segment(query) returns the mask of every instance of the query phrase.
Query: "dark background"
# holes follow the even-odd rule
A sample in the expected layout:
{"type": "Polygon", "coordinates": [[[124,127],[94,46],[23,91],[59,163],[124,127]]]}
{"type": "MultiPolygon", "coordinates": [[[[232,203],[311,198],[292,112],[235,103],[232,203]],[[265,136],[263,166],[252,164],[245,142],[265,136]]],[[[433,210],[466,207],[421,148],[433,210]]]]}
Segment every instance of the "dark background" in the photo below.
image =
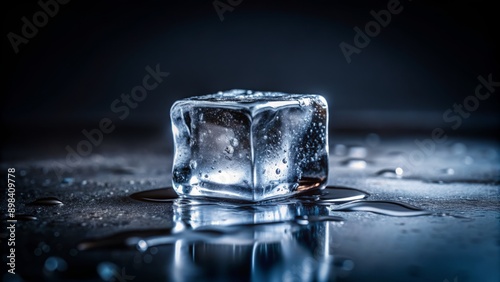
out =
{"type": "Polygon", "coordinates": [[[500,81],[500,71],[498,67],[499,34],[495,19],[499,14],[492,1],[442,1],[438,4],[430,1],[401,1],[403,9],[360,53],[352,55],[352,63],[348,64],[339,47],[342,41],[353,44],[354,26],[362,28],[373,19],[369,11],[386,9],[388,1],[264,1],[244,0],[232,10],[225,12],[221,21],[211,1],[72,1],[59,7],[59,11],[28,43],[19,45],[19,53],[15,54],[7,38],[9,31],[21,35],[22,16],[31,20],[34,13],[42,9],[35,1],[11,1],[2,4],[3,26],[2,72],[4,78],[1,109],[4,132],[3,142],[35,141],[44,137],[73,136],[81,138],[81,129],[97,128],[100,118],[107,117],[114,121],[118,132],[143,129],[169,133],[169,108],[176,99],[236,88],[303,93],[318,93],[327,97],[331,113],[330,124],[334,130],[422,130],[429,133],[435,125],[445,128],[448,134],[467,133],[493,135],[499,124],[497,113],[500,89],[487,100],[455,131],[441,118],[445,111],[474,93],[478,75],[486,76],[492,72],[495,81],[500,81]],[[121,122],[110,108],[111,102],[141,83],[147,65],[156,66],[171,74],[121,122]]]}
{"type": "MultiPolygon", "coordinates": [[[[322,274],[326,269],[340,281],[477,281],[498,280],[498,218],[499,142],[491,137],[497,133],[500,122],[498,115],[500,87],[456,130],[442,119],[443,113],[474,93],[479,74],[500,82],[498,12],[494,1],[443,1],[401,0],[402,10],[348,65],[339,47],[342,41],[352,44],[356,26],[363,28],[372,18],[369,11],[386,9],[388,1],[266,1],[244,0],[220,21],[212,1],[94,1],[74,0],[60,7],[58,12],[16,55],[7,38],[8,32],[21,33],[22,17],[32,18],[41,9],[36,1],[11,0],[2,2],[2,72],[0,166],[4,172],[11,167],[16,169],[16,213],[37,216],[36,221],[18,222],[16,254],[18,271],[31,280],[98,279],[96,267],[99,262],[112,262],[139,280],[156,281],[208,273],[242,274],[238,266],[249,267],[246,254],[261,253],[263,245],[239,247],[235,258],[235,242],[264,233],[266,242],[273,238],[309,249],[298,253],[271,243],[256,266],[266,273],[279,273],[285,268],[300,274],[300,264],[287,262],[295,257],[320,259],[322,274]],[[213,219],[224,224],[269,219],[267,209],[218,205],[212,210],[197,204],[147,203],[130,199],[132,193],[171,186],[172,144],[169,110],[174,100],[234,88],[322,94],[328,99],[330,110],[330,154],[329,185],[356,188],[371,194],[368,200],[401,202],[431,211],[433,216],[407,218],[379,216],[368,213],[341,214],[347,224],[341,226],[307,225],[304,233],[287,232],[286,239],[281,228],[253,229],[246,233],[228,233],[221,245],[203,243],[196,253],[201,256],[197,268],[172,245],[161,249],[151,264],[136,264],[137,252],[104,251],[71,253],[79,242],[90,239],[132,230],[147,231],[171,227],[178,221],[210,226],[213,219]],[[171,74],[123,121],[109,108],[112,102],[142,83],[146,66],[157,66],[171,74]],[[116,127],[113,133],[105,135],[103,145],[91,147],[92,155],[70,154],[67,148],[79,151],[86,140],[81,131],[98,128],[101,118],[110,118],[116,127]],[[450,137],[445,144],[428,142],[420,147],[414,141],[428,140],[435,127],[442,127],[450,137]],[[48,272],[46,263],[49,256],[64,259],[69,266],[66,272],[48,272]],[[39,207],[34,201],[56,196],[64,205],[39,207]],[[338,271],[344,256],[356,265],[350,275],[338,271]],[[335,260],[322,258],[324,246],[335,260]],[[405,169],[402,178],[396,176],[396,167],[405,169]],[[221,258],[234,260],[229,264],[218,264],[221,258]],[[411,155],[421,156],[419,162],[412,162],[411,155]]],[[[284,205],[268,206],[279,209],[272,216],[295,216],[295,211],[313,216],[338,213],[321,203],[321,208],[308,203],[282,214],[284,205]]],[[[1,193],[0,202],[7,203],[7,193],[1,193]]]]}

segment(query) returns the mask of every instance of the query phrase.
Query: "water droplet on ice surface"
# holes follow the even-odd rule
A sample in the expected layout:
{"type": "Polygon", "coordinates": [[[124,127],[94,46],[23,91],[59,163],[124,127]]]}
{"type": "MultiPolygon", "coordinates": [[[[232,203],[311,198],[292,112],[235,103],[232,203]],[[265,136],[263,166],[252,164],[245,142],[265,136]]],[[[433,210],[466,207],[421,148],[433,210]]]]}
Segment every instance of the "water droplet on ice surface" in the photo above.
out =
{"type": "Polygon", "coordinates": [[[230,141],[231,146],[236,147],[239,145],[239,140],[235,138],[232,138],[230,141]]]}
{"type": "Polygon", "coordinates": [[[189,164],[189,165],[191,169],[195,169],[197,168],[197,164],[196,160],[191,160],[189,164]]]}
{"type": "Polygon", "coordinates": [[[223,150],[228,154],[232,154],[234,153],[234,149],[233,147],[229,145],[230,146],[228,146],[223,150]]]}

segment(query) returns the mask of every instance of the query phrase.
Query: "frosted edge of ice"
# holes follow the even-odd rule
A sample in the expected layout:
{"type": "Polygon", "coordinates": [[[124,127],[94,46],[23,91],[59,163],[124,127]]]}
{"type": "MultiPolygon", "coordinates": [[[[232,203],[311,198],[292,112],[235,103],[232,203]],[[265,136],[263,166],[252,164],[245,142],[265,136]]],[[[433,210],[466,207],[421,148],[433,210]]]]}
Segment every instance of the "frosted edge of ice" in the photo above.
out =
{"type": "Polygon", "coordinates": [[[256,91],[236,89],[211,94],[189,97],[178,100],[173,104],[171,110],[178,106],[189,104],[194,102],[198,102],[206,107],[221,107],[237,109],[238,108],[245,108],[255,114],[256,113],[263,109],[270,108],[274,108],[275,109],[290,106],[308,106],[312,103],[317,102],[323,107],[327,108],[327,103],[324,97],[318,94],[295,94],[279,92],[263,91],[256,91]]]}

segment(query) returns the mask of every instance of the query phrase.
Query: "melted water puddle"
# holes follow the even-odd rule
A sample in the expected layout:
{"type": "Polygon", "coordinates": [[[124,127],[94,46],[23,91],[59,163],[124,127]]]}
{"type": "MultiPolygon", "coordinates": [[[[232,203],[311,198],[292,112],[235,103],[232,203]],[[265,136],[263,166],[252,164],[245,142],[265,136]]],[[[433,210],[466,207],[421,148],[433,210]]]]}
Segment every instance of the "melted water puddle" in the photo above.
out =
{"type": "MultiPolygon", "coordinates": [[[[285,200],[286,201],[300,200],[306,202],[313,202],[319,204],[343,203],[351,201],[363,199],[369,197],[370,194],[361,190],[353,188],[328,186],[324,189],[311,194],[299,195],[297,197],[285,200]]],[[[139,192],[130,195],[131,199],[148,202],[172,202],[179,198],[172,187],[166,187],[164,188],[156,189],[139,192]]],[[[233,207],[252,206],[257,206],[260,204],[246,203],[238,203],[233,207]]],[[[217,200],[199,200],[200,203],[209,203],[218,202],[217,200]]],[[[196,202],[198,200],[193,199],[192,202],[196,202]]]]}
{"type": "Polygon", "coordinates": [[[80,251],[98,249],[132,247],[144,252],[150,247],[173,244],[181,240],[189,243],[202,242],[216,244],[252,244],[256,242],[281,242],[283,233],[288,233],[295,232],[304,226],[316,223],[329,222],[342,222],[343,218],[336,216],[297,216],[295,219],[287,221],[267,222],[248,224],[221,226],[212,226],[202,227],[195,229],[187,229],[183,224],[178,222],[173,228],[169,228],[150,230],[140,230],[128,231],[97,239],[88,240],[80,243],[77,247],[80,251]]]}
{"type": "Polygon", "coordinates": [[[344,203],[356,200],[360,200],[366,198],[370,196],[370,194],[364,191],[352,188],[344,187],[333,187],[329,186],[324,189],[316,202],[318,204],[344,203]]]}
{"type": "MultiPolygon", "coordinates": [[[[173,226],[148,225],[155,228],[120,232],[104,237],[86,239],[69,252],[74,257],[79,251],[90,251],[82,255],[84,260],[94,255],[100,261],[74,267],[52,254],[45,261],[44,272],[49,278],[79,276],[83,267],[87,266],[86,273],[96,273],[105,281],[128,280],[123,277],[155,281],[221,279],[236,277],[256,281],[285,280],[292,277],[299,281],[328,281],[343,280],[349,271],[360,271],[363,266],[363,258],[353,256],[340,247],[345,243],[345,235],[349,225],[359,224],[356,219],[366,216],[366,212],[379,214],[362,219],[380,220],[386,223],[397,222],[395,227],[388,226],[387,231],[401,232],[406,238],[418,231],[412,224],[402,224],[415,221],[388,217],[432,216],[464,218],[446,213],[433,212],[401,202],[377,200],[371,199],[369,193],[355,188],[330,186],[322,190],[290,198],[259,203],[224,202],[213,200],[179,198],[171,187],[138,192],[128,196],[135,200],[149,203],[136,203],[140,208],[148,205],[163,209],[172,209],[163,214],[173,226]],[[344,216],[350,221],[343,226],[344,220],[336,215],[344,216]]],[[[367,177],[377,177],[380,184],[389,181],[396,186],[399,179],[420,181],[446,185],[465,183],[498,184],[498,179],[468,179],[460,172],[460,166],[443,165],[438,174],[424,175],[417,171],[403,169],[392,164],[383,164],[372,154],[367,154],[367,150],[358,146],[342,146],[335,146],[336,155],[343,157],[337,163],[367,177]]],[[[28,204],[38,211],[55,211],[64,203],[68,209],[71,203],[64,198],[39,198],[28,204]]],[[[17,220],[45,220],[43,213],[25,214],[16,215],[17,220]]],[[[45,253],[46,245],[39,245],[35,252],[45,253]]],[[[404,152],[392,151],[388,156],[401,156],[404,152]]],[[[444,222],[444,220],[430,218],[431,222],[444,222]]],[[[75,180],[64,180],[62,184],[70,184],[75,180]]],[[[118,170],[114,174],[130,174],[118,170]]],[[[146,213],[141,219],[149,220],[146,213]]],[[[154,215],[155,220],[162,216],[154,215]]],[[[492,193],[497,194],[492,186],[492,193]]]]}
{"type": "Polygon", "coordinates": [[[414,216],[429,215],[433,213],[407,204],[391,201],[356,201],[333,207],[331,211],[360,211],[371,212],[384,215],[404,217],[405,216],[414,216]]]}
{"type": "Polygon", "coordinates": [[[119,247],[134,247],[142,251],[150,247],[175,243],[179,240],[190,242],[233,243],[268,241],[280,241],[283,235],[283,231],[301,228],[323,222],[340,222],[344,220],[340,217],[330,215],[330,211],[337,212],[362,211],[394,216],[410,216],[429,215],[431,212],[406,204],[388,201],[368,201],[363,199],[369,197],[369,193],[354,188],[329,186],[322,190],[281,201],[277,201],[254,204],[246,203],[242,204],[200,199],[189,199],[179,198],[172,187],[151,190],[135,193],[129,196],[133,199],[148,202],[173,202],[175,227],[153,230],[140,230],[124,232],[103,238],[85,241],[78,245],[78,250],[86,250],[119,247]]]}

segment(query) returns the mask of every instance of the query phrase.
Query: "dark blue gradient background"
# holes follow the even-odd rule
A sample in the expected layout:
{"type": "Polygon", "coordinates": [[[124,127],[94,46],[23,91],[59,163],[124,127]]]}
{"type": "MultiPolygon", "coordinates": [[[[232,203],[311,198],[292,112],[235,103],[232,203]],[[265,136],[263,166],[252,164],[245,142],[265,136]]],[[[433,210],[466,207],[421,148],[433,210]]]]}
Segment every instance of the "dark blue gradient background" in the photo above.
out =
{"type": "MultiPolygon", "coordinates": [[[[355,26],[362,27],[373,18],[368,12],[387,8],[387,1],[244,1],[232,11],[224,14],[224,22],[220,21],[211,1],[73,1],[60,7],[59,13],[26,45],[20,45],[20,53],[15,55],[6,36],[8,32],[20,33],[22,16],[30,17],[41,8],[33,1],[11,3],[3,8],[3,75],[6,80],[2,92],[2,122],[13,136],[28,128],[50,128],[40,134],[61,133],[57,128],[70,126],[66,134],[80,134],[83,125],[97,125],[100,118],[109,117],[121,126],[164,128],[169,122],[168,114],[171,104],[179,98],[235,88],[303,93],[318,93],[324,95],[330,104],[332,129],[431,129],[436,126],[451,127],[442,120],[442,114],[454,104],[473,94],[478,75],[493,74],[494,79],[500,80],[498,64],[499,36],[495,23],[496,11],[490,1],[442,1],[438,4],[427,1],[400,1],[404,11],[393,16],[389,25],[358,54],[353,55],[351,64],[347,63],[339,47],[342,41],[352,44],[355,26]],[[118,122],[117,115],[110,110],[111,102],[141,83],[146,65],[160,64],[162,70],[172,73],[125,120],[118,122]]],[[[473,131],[487,132],[498,127],[498,93],[493,93],[462,125],[456,132],[473,131]]]]}

